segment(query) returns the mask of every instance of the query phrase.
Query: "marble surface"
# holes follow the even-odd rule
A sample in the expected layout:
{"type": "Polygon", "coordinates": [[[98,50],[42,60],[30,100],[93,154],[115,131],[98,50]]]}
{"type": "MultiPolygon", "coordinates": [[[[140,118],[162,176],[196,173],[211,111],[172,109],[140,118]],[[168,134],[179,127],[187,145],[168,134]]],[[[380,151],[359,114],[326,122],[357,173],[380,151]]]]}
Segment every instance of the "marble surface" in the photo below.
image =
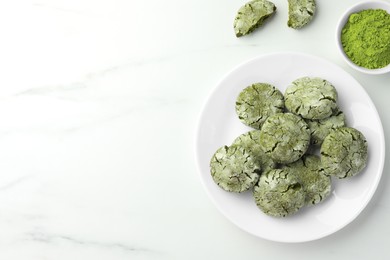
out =
{"type": "Polygon", "coordinates": [[[225,219],[208,198],[198,176],[194,155],[194,137],[198,116],[208,94],[224,75],[238,64],[258,55],[281,51],[299,51],[322,57],[342,67],[361,83],[375,103],[383,123],[385,137],[389,140],[390,118],[387,105],[390,94],[390,75],[370,76],[354,71],[346,65],[337,51],[334,32],[340,15],[356,0],[318,0],[318,13],[311,25],[299,31],[286,28],[287,0],[275,0],[278,12],[265,27],[250,36],[238,39],[234,35],[232,24],[236,10],[246,1],[110,0],[15,0],[0,3],[0,176],[0,259],[12,260],[145,259],[303,259],[385,259],[390,252],[388,241],[390,230],[390,190],[389,165],[386,159],[382,180],[371,202],[355,221],[337,233],[320,240],[299,244],[276,243],[257,238],[242,231],[225,219]]]}

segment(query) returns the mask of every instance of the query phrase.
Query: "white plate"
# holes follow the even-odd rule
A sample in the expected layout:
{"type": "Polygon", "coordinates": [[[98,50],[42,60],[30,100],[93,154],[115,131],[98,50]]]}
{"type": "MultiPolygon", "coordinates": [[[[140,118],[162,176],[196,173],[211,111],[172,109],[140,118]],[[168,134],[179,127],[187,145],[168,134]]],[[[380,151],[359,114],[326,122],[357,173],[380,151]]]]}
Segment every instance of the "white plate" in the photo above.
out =
{"type": "Polygon", "coordinates": [[[377,187],[383,170],[385,151],[385,143],[382,125],[375,107],[370,98],[362,87],[354,78],[337,66],[325,60],[312,56],[296,53],[276,53],[255,58],[239,66],[225,76],[210,95],[201,114],[196,136],[196,157],[202,182],[210,197],[217,207],[229,220],[242,229],[254,235],[265,239],[282,242],[301,242],[315,240],[331,234],[339,230],[355,219],[368,203],[372,197],[377,187]],[[329,80],[336,88],[339,95],[338,105],[346,115],[348,125],[361,131],[367,139],[369,148],[368,166],[358,175],[352,178],[342,180],[332,179],[333,191],[329,198],[317,205],[305,208],[294,215],[283,218],[275,218],[267,216],[258,209],[253,200],[251,192],[236,194],[227,192],[218,187],[213,181],[209,172],[209,161],[215,151],[223,145],[230,145],[235,138],[251,129],[240,122],[235,113],[235,100],[240,91],[247,86],[256,82],[265,82],[273,85],[280,89],[283,93],[287,85],[294,80],[304,76],[316,76],[329,80]]]}

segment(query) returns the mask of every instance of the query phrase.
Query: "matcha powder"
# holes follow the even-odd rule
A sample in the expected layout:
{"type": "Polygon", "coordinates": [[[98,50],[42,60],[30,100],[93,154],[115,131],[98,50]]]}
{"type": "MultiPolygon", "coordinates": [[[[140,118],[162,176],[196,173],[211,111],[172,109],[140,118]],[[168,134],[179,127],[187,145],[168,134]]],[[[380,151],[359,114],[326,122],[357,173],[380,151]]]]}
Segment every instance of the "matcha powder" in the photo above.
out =
{"type": "Polygon", "coordinates": [[[367,9],[351,15],[348,20],[342,31],[341,40],[346,55],[356,64],[362,67],[373,69],[382,68],[390,64],[390,14],[381,9],[367,9]]]}

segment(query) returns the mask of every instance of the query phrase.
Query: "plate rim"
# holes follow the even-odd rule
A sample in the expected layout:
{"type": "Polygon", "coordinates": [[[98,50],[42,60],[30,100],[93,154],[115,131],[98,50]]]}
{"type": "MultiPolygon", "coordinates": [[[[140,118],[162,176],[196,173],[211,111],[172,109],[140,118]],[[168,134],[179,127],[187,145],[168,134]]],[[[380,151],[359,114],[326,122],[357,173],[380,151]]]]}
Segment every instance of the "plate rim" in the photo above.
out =
{"type": "Polygon", "coordinates": [[[310,54],[300,52],[288,51],[281,51],[258,55],[249,59],[243,61],[236,65],[226,73],[220,79],[209,92],[202,104],[201,109],[196,122],[197,122],[195,130],[194,149],[197,172],[198,177],[200,178],[203,188],[209,198],[220,213],[238,228],[256,237],[275,242],[286,243],[303,243],[318,240],[333,234],[347,226],[355,220],[367,206],[372,199],[377,189],[383,174],[385,159],[385,139],[383,125],[377,109],[371,98],[365,89],[353,76],[338,65],[324,58],[310,54]],[[329,66],[333,66],[347,75],[358,84],[366,97],[370,106],[374,110],[375,115],[380,127],[379,131],[380,147],[379,146],[381,156],[378,169],[379,175],[369,189],[369,193],[354,216],[344,223],[335,228],[316,236],[310,238],[293,240],[281,239],[278,240],[265,237],[245,229],[238,224],[229,215],[225,213],[223,209],[212,195],[210,190],[207,187],[205,180],[202,176],[201,163],[199,155],[200,145],[199,145],[201,121],[205,114],[207,105],[213,97],[215,92],[220,89],[223,83],[233,72],[246,65],[259,59],[272,56],[280,56],[283,55],[288,55],[299,56],[311,59],[316,60],[329,66]]]}

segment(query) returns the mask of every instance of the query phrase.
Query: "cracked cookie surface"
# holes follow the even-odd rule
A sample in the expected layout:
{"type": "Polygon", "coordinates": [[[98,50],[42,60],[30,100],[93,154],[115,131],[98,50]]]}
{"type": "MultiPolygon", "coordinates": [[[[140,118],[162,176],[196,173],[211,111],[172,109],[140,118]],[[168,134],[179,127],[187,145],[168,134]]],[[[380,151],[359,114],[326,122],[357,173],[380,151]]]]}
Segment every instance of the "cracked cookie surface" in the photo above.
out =
{"type": "Polygon", "coordinates": [[[300,183],[298,178],[292,173],[285,169],[273,169],[266,172],[261,175],[258,183],[254,188],[253,194],[256,204],[265,214],[276,217],[285,217],[294,213],[304,206],[305,202],[305,193],[301,184],[300,183]]]}
{"type": "Polygon", "coordinates": [[[238,11],[233,24],[236,36],[236,37],[240,37],[248,34],[252,32],[257,28],[263,25],[266,19],[273,15],[276,11],[276,6],[272,2],[264,0],[255,0],[247,3],[241,7],[238,11]]]}
{"type": "Polygon", "coordinates": [[[269,156],[265,154],[261,148],[259,143],[260,135],[260,130],[253,130],[239,136],[233,141],[232,145],[235,145],[240,146],[249,151],[253,156],[253,157],[259,164],[262,172],[265,172],[276,167],[276,162],[273,161],[269,156]]]}
{"type": "Polygon", "coordinates": [[[296,29],[302,28],[303,27],[307,24],[313,19],[316,9],[316,5],[315,0],[288,0],[289,9],[288,14],[288,21],[287,23],[289,27],[296,29]]]}
{"type": "Polygon", "coordinates": [[[306,195],[305,198],[305,205],[313,205],[319,203],[329,196],[331,191],[331,180],[330,176],[325,175],[324,171],[322,167],[320,158],[315,155],[306,155],[297,161],[283,166],[283,169],[287,169],[289,172],[293,172],[298,178],[303,187],[306,195]]]}
{"type": "Polygon", "coordinates": [[[259,164],[248,150],[243,147],[235,145],[229,146],[223,146],[217,150],[211,159],[210,164],[210,172],[213,179],[216,184],[223,189],[230,192],[243,192],[253,187],[257,183],[261,169],[259,164]]]}
{"type": "Polygon", "coordinates": [[[269,155],[273,160],[279,163],[290,163],[297,160],[305,153],[309,146],[310,140],[310,132],[308,126],[303,119],[298,116],[291,113],[280,113],[269,117],[265,122],[261,130],[259,142],[261,147],[265,154],[269,155]]]}
{"type": "Polygon", "coordinates": [[[264,122],[268,117],[277,113],[283,112],[284,108],[284,98],[282,93],[272,85],[265,83],[256,83],[247,87],[241,91],[236,100],[236,104],[235,106],[238,117],[242,123],[256,129],[261,129],[264,122]]]}
{"type": "Polygon", "coordinates": [[[351,177],[359,173],[366,165],[368,157],[368,147],[366,139],[362,133],[354,128],[346,127],[342,127],[333,131],[327,136],[322,144],[320,154],[321,152],[321,160],[325,173],[342,179],[343,178],[351,177]]]}
{"type": "Polygon", "coordinates": [[[292,82],[287,88],[285,92],[285,106],[290,112],[301,116],[306,119],[314,119],[318,120],[326,118],[332,115],[338,109],[337,102],[337,92],[335,88],[331,83],[324,79],[316,77],[302,77],[292,82]]]}
{"type": "Polygon", "coordinates": [[[320,120],[313,120],[307,119],[305,120],[309,127],[311,134],[311,144],[316,145],[321,145],[326,136],[333,130],[337,128],[343,127],[346,126],[346,121],[344,113],[340,111],[338,111],[338,112],[331,116],[327,118],[320,120]]]}

